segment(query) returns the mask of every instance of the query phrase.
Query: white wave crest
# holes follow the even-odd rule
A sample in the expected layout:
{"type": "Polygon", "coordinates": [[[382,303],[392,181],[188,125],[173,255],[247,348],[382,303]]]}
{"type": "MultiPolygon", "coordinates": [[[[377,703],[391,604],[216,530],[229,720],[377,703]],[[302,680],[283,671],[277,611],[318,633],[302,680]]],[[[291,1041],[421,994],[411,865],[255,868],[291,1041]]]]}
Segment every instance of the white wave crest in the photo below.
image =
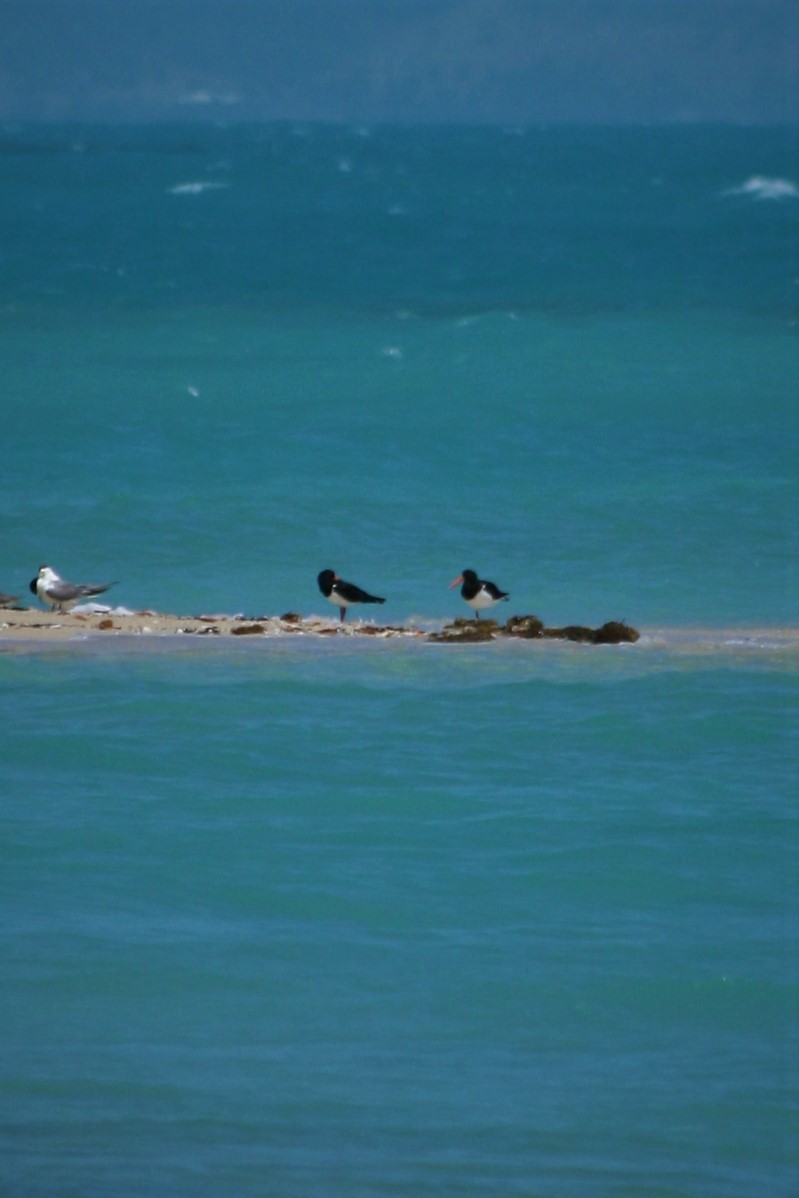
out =
{"type": "Polygon", "coordinates": [[[778,200],[794,198],[799,198],[799,187],[791,181],[784,179],[759,176],[753,176],[738,187],[729,189],[721,194],[729,196],[738,195],[746,195],[758,200],[778,200]]]}
{"type": "Polygon", "coordinates": [[[226,183],[206,181],[194,181],[174,185],[173,187],[167,189],[169,194],[176,195],[199,195],[206,191],[224,189],[230,186],[226,183]]]}

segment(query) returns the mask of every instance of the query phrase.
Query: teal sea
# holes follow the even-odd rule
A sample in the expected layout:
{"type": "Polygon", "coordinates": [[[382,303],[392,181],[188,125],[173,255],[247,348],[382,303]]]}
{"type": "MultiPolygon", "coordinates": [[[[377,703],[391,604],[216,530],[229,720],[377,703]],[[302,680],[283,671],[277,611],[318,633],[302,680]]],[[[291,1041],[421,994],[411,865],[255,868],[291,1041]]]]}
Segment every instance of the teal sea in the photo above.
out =
{"type": "Polygon", "coordinates": [[[315,585],[325,566],[387,598],[379,619],[430,628],[468,611],[449,581],[470,566],[511,593],[502,615],[534,613],[550,625],[624,619],[643,633],[634,646],[515,642],[460,646],[368,638],[117,638],[22,644],[0,626],[0,1193],[18,1198],[511,1198],[793,1198],[799,1191],[799,932],[797,514],[797,340],[799,145],[796,129],[494,129],[186,126],[178,127],[5,127],[0,133],[2,440],[0,589],[36,606],[27,584],[43,561],[76,581],[118,580],[107,601],[136,612],[334,615],[315,585]]]}

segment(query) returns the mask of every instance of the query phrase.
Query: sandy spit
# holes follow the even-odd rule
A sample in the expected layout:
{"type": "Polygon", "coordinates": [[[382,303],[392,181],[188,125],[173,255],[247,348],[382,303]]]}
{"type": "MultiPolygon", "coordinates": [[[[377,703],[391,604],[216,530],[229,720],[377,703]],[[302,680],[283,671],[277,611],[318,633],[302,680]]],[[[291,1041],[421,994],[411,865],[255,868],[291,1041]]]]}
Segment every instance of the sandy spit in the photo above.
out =
{"type": "Polygon", "coordinates": [[[350,623],[327,621],[318,618],[304,619],[296,615],[247,617],[224,615],[181,616],[144,611],[132,613],[115,611],[58,613],[31,609],[1,609],[0,614],[0,640],[17,642],[25,640],[53,641],[99,637],[111,638],[116,635],[132,636],[255,636],[302,635],[325,636],[420,637],[425,635],[416,629],[382,626],[354,621],[350,623]]]}

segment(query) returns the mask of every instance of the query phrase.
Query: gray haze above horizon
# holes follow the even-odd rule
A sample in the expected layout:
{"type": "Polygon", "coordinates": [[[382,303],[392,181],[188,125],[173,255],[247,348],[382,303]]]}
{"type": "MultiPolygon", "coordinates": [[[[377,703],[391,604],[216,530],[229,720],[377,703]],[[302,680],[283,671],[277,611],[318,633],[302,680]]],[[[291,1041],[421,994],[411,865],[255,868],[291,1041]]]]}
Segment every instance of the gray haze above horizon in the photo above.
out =
{"type": "Polygon", "coordinates": [[[652,124],[680,122],[782,123],[799,120],[799,5],[790,0],[137,0],[0,0],[0,120],[79,120],[90,121],[277,120],[364,122],[415,122],[652,124]]]}

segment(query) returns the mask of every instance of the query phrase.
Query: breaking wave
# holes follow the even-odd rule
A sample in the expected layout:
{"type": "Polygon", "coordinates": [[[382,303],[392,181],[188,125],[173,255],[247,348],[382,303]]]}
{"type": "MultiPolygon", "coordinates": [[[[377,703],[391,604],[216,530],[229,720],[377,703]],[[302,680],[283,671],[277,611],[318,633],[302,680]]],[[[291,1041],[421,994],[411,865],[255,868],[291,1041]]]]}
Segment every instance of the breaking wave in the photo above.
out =
{"type": "Polygon", "coordinates": [[[793,198],[799,198],[799,188],[793,183],[787,179],[759,176],[753,176],[738,187],[725,190],[722,194],[726,196],[742,195],[747,196],[760,200],[779,200],[793,198]]]}

